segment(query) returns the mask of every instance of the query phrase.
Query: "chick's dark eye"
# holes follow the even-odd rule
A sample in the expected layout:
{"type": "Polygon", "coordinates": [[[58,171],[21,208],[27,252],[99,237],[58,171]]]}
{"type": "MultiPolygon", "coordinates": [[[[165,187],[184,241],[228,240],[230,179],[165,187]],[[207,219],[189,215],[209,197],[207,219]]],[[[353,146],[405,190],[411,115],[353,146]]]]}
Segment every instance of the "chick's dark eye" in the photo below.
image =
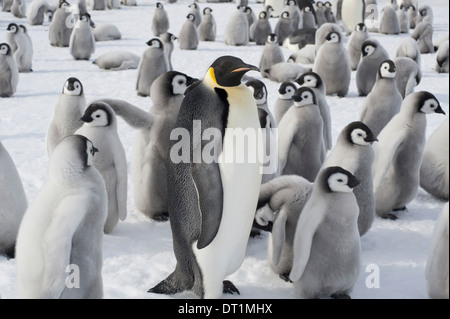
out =
{"type": "Polygon", "coordinates": [[[344,181],[341,179],[336,180],[341,183],[342,182],[344,181]]]}
{"type": "Polygon", "coordinates": [[[96,118],[100,118],[101,116],[100,115],[96,115],[96,118]]]}
{"type": "Polygon", "coordinates": [[[185,82],[183,80],[179,80],[178,83],[180,85],[181,85],[185,82]]]}

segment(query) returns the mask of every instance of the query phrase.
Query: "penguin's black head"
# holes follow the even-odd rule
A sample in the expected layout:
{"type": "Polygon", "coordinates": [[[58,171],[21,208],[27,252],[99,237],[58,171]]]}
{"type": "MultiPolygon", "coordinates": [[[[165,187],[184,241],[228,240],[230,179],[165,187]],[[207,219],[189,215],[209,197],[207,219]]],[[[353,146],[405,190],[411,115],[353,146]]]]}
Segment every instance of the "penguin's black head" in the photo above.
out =
{"type": "Polygon", "coordinates": [[[419,12],[422,17],[425,17],[427,14],[427,9],[425,8],[419,11],[419,12]]]}
{"type": "Polygon", "coordinates": [[[302,106],[306,105],[317,104],[316,99],[316,97],[314,91],[309,87],[303,86],[296,90],[292,98],[293,98],[294,102],[296,106],[302,106]]]}
{"type": "Polygon", "coordinates": [[[178,71],[169,71],[159,76],[164,80],[161,82],[153,82],[156,83],[161,83],[157,89],[165,96],[169,96],[180,95],[184,94],[187,88],[198,80],[178,71]]]}
{"type": "Polygon", "coordinates": [[[77,135],[72,135],[74,136],[73,138],[75,142],[77,138],[78,140],[77,146],[79,150],[78,153],[79,153],[81,157],[81,161],[84,165],[83,169],[85,169],[90,166],[92,166],[92,160],[95,155],[95,153],[99,152],[99,151],[88,138],[84,137],[86,136],[75,134],[77,135]]]}
{"type": "Polygon", "coordinates": [[[198,8],[198,5],[194,2],[192,3],[187,7],[192,8],[198,9],[196,8],[198,8]]]}
{"type": "Polygon", "coordinates": [[[90,126],[104,127],[112,124],[113,118],[113,112],[114,112],[108,104],[103,102],[94,102],[87,107],[83,115],[79,120],[86,123],[90,126]]]}
{"type": "Polygon", "coordinates": [[[64,85],[62,92],[63,94],[74,95],[79,96],[83,94],[83,88],[82,84],[78,79],[74,77],[69,77],[71,78],[67,79],[64,85]]]}
{"type": "Polygon", "coordinates": [[[327,8],[331,8],[332,6],[331,2],[327,1],[325,3],[325,7],[327,8]]]}
{"type": "Polygon", "coordinates": [[[253,95],[256,101],[257,100],[258,101],[263,100],[267,98],[267,89],[264,83],[261,81],[257,79],[254,79],[247,81],[245,84],[249,87],[253,89],[253,95]]]}
{"type": "Polygon", "coordinates": [[[241,80],[245,73],[249,71],[260,71],[257,67],[244,62],[239,58],[232,56],[222,56],[216,59],[212,64],[209,69],[209,73],[214,82],[219,85],[225,87],[230,87],[237,86],[241,84],[241,80]]]}
{"type": "Polygon", "coordinates": [[[156,4],[156,8],[158,8],[162,9],[163,7],[163,6],[161,2],[157,2],[156,4]]]}
{"type": "Polygon", "coordinates": [[[339,32],[333,31],[327,34],[325,38],[328,42],[333,43],[337,43],[341,41],[341,36],[339,32]]]}
{"type": "Polygon", "coordinates": [[[278,39],[276,34],[274,33],[270,33],[267,38],[267,42],[270,43],[278,43],[278,39]]]}
{"type": "Polygon", "coordinates": [[[244,12],[248,14],[251,14],[253,12],[251,8],[247,6],[245,6],[244,12]]]}
{"type": "Polygon", "coordinates": [[[407,10],[409,11],[411,8],[412,11],[416,11],[416,9],[414,5],[409,5],[411,6],[408,6],[407,10]]]}
{"type": "Polygon", "coordinates": [[[290,99],[291,99],[295,92],[297,88],[295,84],[294,83],[289,81],[284,81],[286,82],[282,82],[278,90],[279,95],[281,98],[290,99]]]}
{"type": "Polygon", "coordinates": [[[396,68],[395,63],[391,60],[388,60],[390,59],[382,61],[378,70],[378,76],[384,78],[394,78],[396,73],[396,68]]]}
{"type": "Polygon", "coordinates": [[[373,53],[376,49],[378,45],[375,41],[369,40],[365,40],[362,45],[361,50],[363,57],[365,57],[373,53]]]}
{"type": "Polygon", "coordinates": [[[147,42],[146,43],[149,47],[163,49],[163,44],[160,39],[157,38],[153,38],[151,39],[147,42]]]}
{"type": "Polygon", "coordinates": [[[267,15],[267,12],[263,11],[262,10],[259,14],[259,19],[266,19],[267,15]]]}
{"type": "Polygon", "coordinates": [[[25,25],[21,24],[18,26],[24,31],[22,32],[27,33],[28,31],[25,25]]]}
{"type": "Polygon", "coordinates": [[[7,55],[9,55],[11,51],[10,46],[6,43],[1,43],[0,46],[0,54],[7,55]]]}
{"type": "Polygon", "coordinates": [[[58,8],[61,8],[70,6],[70,5],[67,1],[63,0],[59,0],[58,8]]]}
{"type": "Polygon", "coordinates": [[[319,8],[323,7],[323,2],[316,2],[317,7],[319,8]]]}
{"type": "Polygon", "coordinates": [[[345,127],[343,131],[345,132],[348,142],[352,144],[362,145],[362,146],[370,144],[378,140],[370,129],[365,123],[358,121],[354,121],[349,124],[345,127]]]}
{"type": "Polygon", "coordinates": [[[445,113],[441,107],[439,102],[435,96],[431,93],[426,91],[419,91],[421,92],[413,93],[412,97],[413,96],[417,99],[416,104],[418,109],[416,110],[419,112],[427,114],[434,113],[438,113],[446,115],[445,114],[445,113]]]}
{"type": "Polygon", "coordinates": [[[288,19],[290,17],[289,12],[285,11],[284,10],[281,14],[281,18],[286,19],[288,19]]]}
{"type": "Polygon", "coordinates": [[[310,71],[302,74],[296,81],[300,86],[306,86],[316,88],[318,88],[322,86],[323,82],[320,76],[316,73],[312,71],[310,71]]]}
{"type": "Polygon", "coordinates": [[[358,23],[355,28],[356,31],[364,31],[362,32],[366,31],[366,27],[364,23],[358,23]]]}
{"type": "Polygon", "coordinates": [[[330,166],[332,167],[327,167],[320,171],[317,179],[319,187],[321,187],[324,192],[329,193],[349,193],[353,191],[353,188],[360,184],[361,181],[356,178],[353,174],[339,166],[330,166]]]}
{"type": "Polygon", "coordinates": [[[212,12],[213,11],[210,7],[206,7],[203,9],[203,13],[204,15],[212,12]]]}
{"type": "Polygon", "coordinates": [[[195,21],[195,15],[191,13],[190,13],[186,16],[187,20],[189,20],[193,22],[195,21]]]}
{"type": "Polygon", "coordinates": [[[10,23],[7,27],[7,29],[6,30],[11,33],[17,33],[19,30],[19,26],[15,23],[10,23]]]}

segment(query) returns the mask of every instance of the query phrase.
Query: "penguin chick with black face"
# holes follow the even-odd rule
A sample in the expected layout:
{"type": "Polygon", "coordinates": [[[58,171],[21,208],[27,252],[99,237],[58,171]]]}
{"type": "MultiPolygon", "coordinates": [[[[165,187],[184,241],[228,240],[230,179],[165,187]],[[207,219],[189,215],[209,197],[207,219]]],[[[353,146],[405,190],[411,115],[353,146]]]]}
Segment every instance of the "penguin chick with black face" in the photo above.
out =
{"type": "Polygon", "coordinates": [[[336,94],[340,97],[346,96],[348,92],[350,83],[351,71],[350,62],[348,53],[341,40],[342,36],[340,32],[331,31],[326,37],[326,42],[320,46],[314,64],[313,71],[320,75],[326,86],[326,94],[329,95],[336,94]]]}
{"type": "Polygon", "coordinates": [[[286,5],[283,11],[287,11],[292,20],[293,27],[293,31],[295,31],[303,28],[303,21],[302,14],[297,4],[297,0],[286,0],[286,5]]]}
{"type": "Polygon", "coordinates": [[[188,6],[189,8],[189,14],[193,14],[195,16],[195,20],[193,20],[195,24],[195,25],[197,28],[200,24],[202,20],[202,18],[201,11],[199,6],[195,1],[188,6]]]}
{"type": "Polygon", "coordinates": [[[1,43],[0,46],[0,98],[8,97],[12,96],[16,91],[18,83],[19,78],[19,74],[17,65],[11,51],[10,46],[6,43],[1,43]]]}
{"type": "Polygon", "coordinates": [[[289,12],[285,11],[283,11],[278,19],[274,29],[274,33],[276,34],[278,39],[278,43],[280,46],[283,45],[284,40],[294,31],[293,26],[293,22],[289,14],[289,12]]]}
{"type": "Polygon", "coordinates": [[[397,88],[396,81],[396,66],[392,60],[385,60],[380,64],[375,85],[365,99],[363,106],[360,113],[359,120],[365,123],[371,130],[375,136],[378,136],[381,131],[385,126],[400,110],[403,98],[397,88]]]}
{"type": "Polygon", "coordinates": [[[75,133],[85,136],[95,144],[100,153],[93,159],[93,165],[99,170],[105,181],[108,198],[108,212],[106,220],[104,224],[104,232],[107,234],[111,233],[118,223],[119,219],[123,221],[127,218],[127,164],[125,152],[117,131],[117,121],[116,116],[113,110],[107,103],[101,102],[89,104],[80,120],[84,122],[83,126],[75,133]]]}
{"type": "Polygon", "coordinates": [[[278,143],[280,170],[282,175],[286,175],[295,174],[303,177],[312,182],[316,177],[323,162],[325,155],[325,147],[323,139],[323,123],[314,92],[311,88],[305,87],[301,87],[293,95],[294,105],[288,109],[282,118],[279,124],[278,135],[278,143]]]}
{"type": "Polygon", "coordinates": [[[72,12],[69,7],[71,6],[67,1],[63,0],[59,0],[58,8],[54,12],[49,28],[49,41],[52,46],[61,47],[68,47],[70,43],[70,37],[74,27],[72,23],[68,24],[67,21],[73,21],[74,17],[72,12]]]}
{"type": "Polygon", "coordinates": [[[268,13],[265,11],[261,11],[258,16],[258,20],[253,23],[250,27],[249,36],[254,41],[256,45],[265,45],[267,38],[272,33],[272,27],[269,20],[268,13]]]}
{"type": "Polygon", "coordinates": [[[25,193],[20,175],[12,158],[0,140],[0,223],[1,227],[0,236],[0,255],[5,255],[9,258],[14,258],[15,254],[15,249],[17,236],[20,224],[27,208],[27,198],[25,193]]]}
{"type": "Polygon", "coordinates": [[[449,221],[449,202],[447,202],[440,213],[433,231],[431,246],[429,250],[426,265],[425,276],[427,283],[428,296],[432,299],[449,299],[449,221]]]}
{"type": "Polygon", "coordinates": [[[191,13],[189,13],[186,18],[186,20],[183,25],[178,36],[179,45],[180,49],[185,50],[195,50],[198,48],[199,40],[199,35],[198,30],[195,24],[196,17],[191,13]]]}
{"type": "Polygon", "coordinates": [[[59,98],[53,109],[53,111],[48,128],[47,127],[46,139],[47,155],[50,156],[53,150],[60,141],[66,136],[74,134],[83,124],[79,119],[83,114],[86,103],[83,87],[82,83],[75,77],[71,77],[65,81],[62,91],[62,93],[59,98]]]}
{"type": "Polygon", "coordinates": [[[354,32],[352,32],[349,38],[347,46],[347,50],[348,52],[352,71],[356,70],[360,61],[362,52],[361,53],[362,43],[370,37],[369,33],[364,23],[359,23],[355,28],[354,32]]]}
{"type": "Polygon", "coordinates": [[[284,62],[284,55],[282,49],[278,43],[278,39],[276,34],[272,33],[267,36],[266,43],[263,49],[259,64],[259,68],[263,77],[269,77],[268,71],[272,65],[282,62],[284,62]]]}
{"type": "Polygon", "coordinates": [[[275,103],[274,108],[274,116],[275,122],[277,126],[286,112],[293,104],[293,96],[295,92],[299,87],[295,82],[286,81],[281,84],[278,90],[278,97],[275,103]]]}
{"type": "Polygon", "coordinates": [[[171,60],[172,53],[174,49],[174,43],[178,38],[170,32],[166,32],[162,34],[159,37],[163,44],[164,52],[165,53],[168,65],[168,70],[166,71],[172,71],[173,69],[172,63],[171,60]]]}
{"type": "Polygon", "coordinates": [[[249,27],[247,18],[244,11],[246,6],[238,6],[234,11],[230,17],[226,25],[224,33],[224,44],[231,46],[244,46],[248,44],[250,39],[249,34],[249,27]]]}
{"type": "Polygon", "coordinates": [[[103,297],[102,267],[103,229],[107,213],[107,196],[104,182],[100,173],[92,164],[98,150],[93,146],[92,142],[80,135],[71,135],[63,139],[53,151],[49,164],[49,178],[30,205],[23,218],[19,231],[16,248],[17,274],[19,292],[22,298],[65,299],[97,299],[103,297]],[[75,264],[79,274],[79,286],[72,286],[67,282],[68,270],[74,271],[75,264]]]}
{"type": "Polygon", "coordinates": [[[215,41],[216,39],[217,30],[216,27],[216,23],[213,15],[212,14],[212,9],[208,7],[207,7],[203,9],[203,15],[202,22],[198,25],[199,39],[201,41],[215,41]]]}
{"type": "Polygon", "coordinates": [[[294,256],[293,265],[289,277],[293,281],[296,292],[300,298],[313,298],[330,297],[338,299],[348,299],[353,288],[358,278],[361,264],[361,246],[357,223],[359,208],[353,190],[360,182],[353,174],[339,166],[331,166],[321,170],[314,184],[310,198],[301,212],[296,229],[293,246],[294,256]]]}
{"type": "Polygon", "coordinates": [[[301,176],[293,175],[285,175],[277,177],[261,186],[258,204],[258,211],[256,212],[255,219],[258,223],[262,223],[261,218],[272,224],[271,230],[268,240],[268,260],[273,271],[279,275],[282,280],[289,281],[289,274],[292,268],[293,260],[293,244],[296,226],[301,212],[311,195],[313,184],[301,176]],[[270,216],[265,217],[268,211],[270,216]]]}
{"type": "Polygon", "coordinates": [[[95,39],[91,24],[90,14],[86,13],[79,16],[79,19],[75,25],[74,29],[71,34],[70,38],[69,47],[70,54],[74,57],[75,60],[89,60],[91,56],[95,51],[95,39]]]}
{"type": "Polygon", "coordinates": [[[9,45],[11,49],[11,52],[16,62],[18,69],[19,73],[27,72],[31,72],[32,70],[33,47],[31,39],[28,34],[25,25],[18,25],[15,23],[10,23],[7,28],[6,40],[9,45]]]}
{"type": "Polygon", "coordinates": [[[186,91],[171,138],[168,172],[169,215],[173,238],[174,251],[177,262],[175,271],[149,291],[154,293],[173,294],[187,290],[191,290],[201,298],[218,298],[224,293],[238,293],[236,287],[229,281],[224,281],[225,277],[235,272],[240,266],[245,256],[246,248],[253,222],[261,183],[262,164],[260,160],[248,158],[238,162],[234,158],[244,158],[248,148],[256,151],[263,150],[262,138],[248,138],[244,148],[234,144],[234,140],[244,138],[246,134],[261,135],[256,103],[250,89],[240,81],[246,72],[259,69],[234,56],[222,56],[215,60],[209,68],[203,80],[193,85],[186,91]],[[201,140],[187,141],[182,136],[193,136],[194,132],[205,137],[201,140]]]}
{"type": "Polygon", "coordinates": [[[150,92],[152,84],[157,77],[164,73],[168,71],[168,66],[167,57],[164,52],[164,47],[160,39],[154,38],[145,43],[149,46],[148,47],[141,57],[138,68],[138,73],[136,86],[137,94],[140,96],[150,96],[150,92]]]}
{"type": "Polygon", "coordinates": [[[420,186],[429,193],[437,197],[449,201],[449,117],[447,117],[431,135],[427,141],[425,146],[423,158],[420,170],[420,186]]]}
{"type": "Polygon", "coordinates": [[[157,2],[155,8],[155,10],[153,14],[152,23],[152,31],[154,36],[159,36],[164,33],[168,31],[170,26],[168,15],[162,3],[161,2],[157,2]]]}
{"type": "Polygon", "coordinates": [[[407,8],[403,3],[399,6],[399,11],[398,9],[397,14],[399,22],[399,29],[400,33],[409,33],[410,25],[409,17],[408,16],[407,8]]]}
{"type": "Polygon", "coordinates": [[[332,166],[340,166],[359,178],[361,183],[354,191],[359,208],[358,225],[359,232],[362,237],[371,227],[375,217],[375,203],[373,191],[372,166],[374,159],[374,152],[372,144],[378,140],[368,126],[361,122],[356,121],[350,123],[343,129],[338,137],[336,145],[332,150],[323,164],[322,168],[332,166]]]}
{"type": "Polygon", "coordinates": [[[314,91],[317,101],[317,105],[318,105],[323,122],[323,136],[326,150],[331,150],[332,146],[332,126],[331,113],[329,105],[326,96],[326,87],[319,74],[311,71],[305,73],[298,78],[296,82],[301,86],[310,87],[314,91]]]}
{"type": "Polygon", "coordinates": [[[382,62],[389,59],[389,54],[381,44],[376,39],[370,38],[363,42],[361,49],[362,57],[356,71],[356,83],[358,91],[359,96],[367,96],[370,92],[375,84],[379,67],[382,62]]]}
{"type": "Polygon", "coordinates": [[[382,218],[397,219],[396,215],[392,214],[392,211],[406,210],[406,206],[416,195],[419,186],[420,170],[426,139],[426,114],[437,113],[445,114],[435,96],[428,92],[422,91],[409,94],[403,101],[400,112],[391,119],[378,136],[379,142],[375,144],[375,158],[372,171],[376,204],[376,214],[382,218]]]}

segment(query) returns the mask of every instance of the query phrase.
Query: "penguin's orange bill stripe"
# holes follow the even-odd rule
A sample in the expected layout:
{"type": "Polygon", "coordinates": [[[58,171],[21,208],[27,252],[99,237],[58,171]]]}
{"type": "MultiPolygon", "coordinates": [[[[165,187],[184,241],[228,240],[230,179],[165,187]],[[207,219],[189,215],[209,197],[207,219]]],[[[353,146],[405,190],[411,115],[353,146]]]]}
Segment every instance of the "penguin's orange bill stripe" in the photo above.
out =
{"type": "Polygon", "coordinates": [[[231,70],[231,73],[243,71],[247,71],[251,69],[247,67],[241,67],[243,68],[238,68],[233,70],[232,72],[231,70]]]}

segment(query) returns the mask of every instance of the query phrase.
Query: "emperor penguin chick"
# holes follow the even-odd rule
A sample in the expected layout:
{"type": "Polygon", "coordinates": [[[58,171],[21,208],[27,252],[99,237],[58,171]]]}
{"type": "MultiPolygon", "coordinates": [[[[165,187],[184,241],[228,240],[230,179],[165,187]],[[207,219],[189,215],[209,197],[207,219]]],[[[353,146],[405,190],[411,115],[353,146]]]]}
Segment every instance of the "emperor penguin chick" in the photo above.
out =
{"type": "Polygon", "coordinates": [[[421,53],[423,54],[430,53],[434,53],[433,36],[433,28],[432,24],[428,22],[423,21],[416,25],[416,26],[412,34],[411,35],[412,38],[416,40],[419,47],[421,53]]]}
{"type": "Polygon", "coordinates": [[[195,50],[198,48],[199,40],[199,34],[195,22],[196,17],[190,12],[187,16],[185,21],[178,35],[179,48],[183,50],[195,50]]]}
{"type": "Polygon", "coordinates": [[[82,84],[76,77],[71,77],[65,81],[62,91],[62,93],[53,109],[53,111],[49,125],[47,129],[46,138],[47,155],[50,156],[53,150],[60,141],[65,137],[73,134],[81,127],[83,123],[80,119],[83,114],[86,105],[86,101],[82,84]]]}
{"type": "Polygon", "coordinates": [[[19,78],[19,74],[17,65],[13,56],[10,46],[6,43],[0,43],[0,97],[11,97],[16,91],[18,83],[19,78]]]}
{"type": "Polygon", "coordinates": [[[103,297],[102,265],[103,257],[103,228],[107,213],[107,198],[105,184],[99,171],[92,166],[94,154],[98,151],[88,139],[79,135],[71,135],[63,139],[53,151],[49,164],[49,178],[30,205],[23,218],[18,234],[16,250],[18,287],[22,298],[61,299],[97,299],[103,297]],[[79,286],[73,286],[67,283],[67,271],[75,265],[79,273],[79,286]]]}
{"type": "Polygon", "coordinates": [[[249,41],[249,27],[247,18],[244,11],[246,6],[238,6],[236,10],[232,14],[229,19],[226,25],[224,33],[224,44],[231,46],[243,46],[248,45],[249,41]]]}
{"type": "Polygon", "coordinates": [[[72,21],[74,18],[73,14],[70,8],[70,4],[64,0],[59,0],[58,8],[54,12],[48,31],[50,44],[57,47],[68,47],[70,43],[71,34],[73,30],[73,24],[67,24],[67,21],[72,21]]]}
{"type": "Polygon", "coordinates": [[[168,31],[170,26],[169,19],[167,13],[164,8],[163,4],[161,2],[157,2],[155,8],[155,10],[153,14],[152,23],[152,31],[154,36],[159,36],[164,33],[168,31]]]}
{"type": "Polygon", "coordinates": [[[201,41],[215,41],[216,37],[217,30],[216,29],[216,23],[213,15],[212,14],[212,9],[206,6],[203,10],[203,15],[202,22],[198,25],[199,39],[201,41]]]}
{"type": "Polygon", "coordinates": [[[79,16],[79,19],[76,24],[70,38],[69,49],[70,53],[74,58],[76,60],[89,60],[91,56],[95,51],[95,39],[93,31],[91,26],[91,22],[90,15],[86,13],[79,16]]]}
{"type": "Polygon", "coordinates": [[[421,67],[415,62],[410,58],[406,57],[397,57],[393,60],[396,66],[396,82],[397,88],[403,98],[414,91],[415,87],[421,82],[422,74],[421,67]]]}
{"type": "Polygon", "coordinates": [[[323,168],[331,166],[340,166],[359,178],[361,182],[359,186],[353,190],[359,207],[358,224],[359,235],[363,236],[371,227],[375,217],[375,201],[373,191],[372,166],[374,159],[374,151],[372,145],[377,139],[368,126],[361,122],[357,121],[350,123],[343,129],[338,137],[336,145],[329,154],[322,167],[323,168]]]}
{"type": "Polygon", "coordinates": [[[391,119],[378,136],[379,142],[375,144],[375,158],[372,170],[376,205],[376,214],[382,218],[397,219],[396,215],[391,212],[406,210],[406,205],[415,197],[418,190],[420,179],[420,170],[426,139],[426,114],[437,113],[445,114],[435,96],[428,92],[422,91],[410,94],[403,100],[400,112],[391,119]]]}
{"type": "Polygon", "coordinates": [[[14,258],[16,242],[20,224],[27,208],[27,198],[25,193],[20,175],[12,158],[0,140],[0,226],[0,255],[5,255],[9,258],[14,258]]]}
{"type": "Polygon", "coordinates": [[[259,68],[262,76],[268,78],[270,74],[265,70],[269,70],[271,66],[281,62],[285,62],[283,51],[278,43],[278,39],[276,34],[272,33],[267,36],[266,43],[263,49],[259,64],[259,68]]]}
{"type": "Polygon", "coordinates": [[[301,212],[296,228],[293,247],[294,253],[293,267],[289,276],[293,282],[295,290],[300,298],[310,298],[331,297],[337,299],[349,299],[352,290],[358,278],[361,262],[361,246],[357,223],[359,208],[353,190],[360,182],[353,174],[339,166],[331,166],[321,170],[314,184],[310,198],[301,212]]]}
{"type": "Polygon", "coordinates": [[[108,104],[101,102],[89,104],[80,120],[84,122],[83,126],[75,133],[85,136],[95,144],[100,153],[93,159],[93,164],[100,172],[105,182],[108,199],[108,212],[106,220],[104,224],[104,232],[107,234],[111,233],[117,225],[119,219],[125,221],[127,214],[127,163],[124,149],[117,131],[117,121],[116,116],[112,108],[108,104]]]}
{"type": "Polygon", "coordinates": [[[375,136],[378,136],[381,131],[392,118],[395,115],[399,112],[403,99],[397,88],[396,81],[396,66],[392,60],[385,60],[380,65],[375,85],[371,91],[365,99],[364,104],[359,117],[360,121],[367,125],[375,136]]]}
{"type": "Polygon", "coordinates": [[[359,23],[355,28],[354,32],[352,32],[349,38],[347,46],[347,50],[348,52],[352,71],[356,70],[360,61],[362,53],[361,50],[363,42],[369,38],[369,33],[364,23],[359,23]]]}
{"type": "Polygon", "coordinates": [[[295,92],[299,87],[295,82],[287,81],[280,84],[278,91],[278,97],[275,103],[274,108],[274,116],[275,122],[277,126],[286,112],[293,104],[293,96],[295,92]]]}
{"type": "Polygon", "coordinates": [[[437,197],[449,201],[449,116],[443,122],[432,134],[426,142],[422,163],[420,169],[420,186],[429,193],[437,197]]]}

